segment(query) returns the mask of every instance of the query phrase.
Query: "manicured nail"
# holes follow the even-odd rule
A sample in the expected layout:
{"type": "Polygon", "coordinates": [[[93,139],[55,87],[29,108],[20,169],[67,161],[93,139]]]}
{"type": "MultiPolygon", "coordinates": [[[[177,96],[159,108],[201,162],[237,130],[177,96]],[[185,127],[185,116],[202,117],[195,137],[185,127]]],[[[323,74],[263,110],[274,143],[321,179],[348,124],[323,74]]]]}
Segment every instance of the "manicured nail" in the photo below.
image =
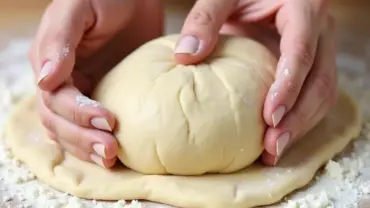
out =
{"type": "Polygon", "coordinates": [[[200,47],[200,43],[199,39],[193,36],[185,36],[181,38],[176,47],[175,52],[177,54],[194,54],[199,51],[200,47]]]}
{"type": "Polygon", "coordinates": [[[103,162],[103,158],[100,157],[96,155],[92,154],[90,156],[91,160],[102,167],[105,167],[103,162]]]}
{"type": "Polygon", "coordinates": [[[105,118],[97,117],[95,117],[91,119],[91,125],[95,127],[96,128],[103,130],[112,131],[112,129],[109,124],[105,118]]]}
{"type": "Polygon", "coordinates": [[[276,153],[278,157],[281,156],[282,153],[286,147],[290,139],[291,135],[289,132],[285,132],[281,134],[277,140],[276,147],[276,153]]]}
{"type": "Polygon", "coordinates": [[[43,66],[41,70],[39,76],[37,84],[38,82],[38,84],[51,73],[53,65],[51,61],[47,61],[43,66]]]}
{"type": "Polygon", "coordinates": [[[286,107],[281,105],[281,106],[278,107],[272,114],[272,116],[273,126],[276,127],[282,119],[286,111],[286,107]]]}
{"type": "Polygon", "coordinates": [[[96,153],[97,154],[102,157],[105,158],[106,158],[105,150],[105,146],[101,144],[95,144],[94,143],[93,148],[96,153]]]}

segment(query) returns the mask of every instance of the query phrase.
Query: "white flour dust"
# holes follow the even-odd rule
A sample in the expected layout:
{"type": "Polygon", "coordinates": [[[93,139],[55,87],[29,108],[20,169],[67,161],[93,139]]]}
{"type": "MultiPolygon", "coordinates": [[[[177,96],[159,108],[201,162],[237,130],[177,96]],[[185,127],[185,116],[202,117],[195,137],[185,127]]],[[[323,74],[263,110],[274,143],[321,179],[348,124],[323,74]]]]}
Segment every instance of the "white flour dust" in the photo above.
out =
{"type": "MultiPolygon", "coordinates": [[[[361,135],[353,144],[353,148],[349,153],[343,154],[327,164],[322,173],[318,175],[312,184],[304,190],[296,192],[288,197],[279,205],[269,207],[306,208],[325,208],[334,207],[338,208],[353,207],[359,207],[359,202],[364,198],[370,195],[370,123],[364,122],[361,135]]],[[[129,203],[124,201],[112,202],[102,202],[83,200],[57,191],[38,181],[33,174],[30,173],[25,166],[15,159],[9,150],[0,142],[0,201],[0,207],[10,207],[83,208],[91,207],[102,208],[136,208],[145,206],[137,201],[129,203]]],[[[3,126],[9,112],[18,101],[28,95],[34,93],[34,79],[30,65],[27,59],[27,50],[31,42],[26,39],[19,39],[8,44],[6,48],[0,52],[0,109],[1,113],[0,120],[0,134],[3,134],[3,126]]],[[[345,76],[341,76],[340,82],[351,95],[357,100],[362,112],[365,121],[370,121],[370,90],[365,88],[366,80],[370,79],[363,74],[358,74],[359,80],[350,80],[345,76]]],[[[88,105],[99,106],[99,103],[92,101],[86,97],[78,96],[75,100],[81,105],[88,105]]],[[[338,61],[339,67],[342,62],[338,61]]],[[[349,62],[345,62],[346,67],[349,62]]]]}
{"type": "MultiPolygon", "coordinates": [[[[89,207],[102,208],[143,208],[142,204],[136,201],[127,204],[124,200],[112,203],[83,200],[57,191],[38,181],[33,174],[29,172],[25,166],[15,159],[9,150],[0,141],[0,207],[13,207],[58,208],[85,208],[89,207]]],[[[3,135],[3,127],[7,117],[13,106],[16,103],[21,99],[35,92],[34,79],[30,64],[27,58],[27,51],[31,41],[26,39],[24,40],[17,40],[9,43],[0,53],[0,93],[1,97],[0,102],[0,135],[3,135]]],[[[99,106],[99,103],[83,96],[77,96],[75,101],[81,105],[86,105],[99,106]]]]}
{"type": "Polygon", "coordinates": [[[100,103],[87,97],[83,95],[77,95],[75,100],[76,100],[77,105],[81,107],[84,106],[100,107],[101,105],[100,103]]]}

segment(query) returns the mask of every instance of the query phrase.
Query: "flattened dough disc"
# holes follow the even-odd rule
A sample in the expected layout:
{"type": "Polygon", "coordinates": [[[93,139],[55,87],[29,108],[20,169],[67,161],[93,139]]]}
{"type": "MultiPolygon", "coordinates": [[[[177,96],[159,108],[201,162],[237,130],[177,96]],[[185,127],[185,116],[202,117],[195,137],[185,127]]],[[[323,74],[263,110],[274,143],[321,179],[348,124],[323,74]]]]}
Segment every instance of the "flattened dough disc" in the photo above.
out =
{"type": "Polygon", "coordinates": [[[354,138],[359,135],[361,123],[358,111],[351,98],[345,94],[341,92],[338,102],[327,116],[319,125],[306,135],[306,137],[284,156],[277,167],[265,167],[259,164],[255,164],[237,173],[221,175],[209,175],[192,177],[172,176],[143,175],[120,166],[111,171],[105,170],[96,165],[78,160],[69,154],[62,151],[58,144],[47,138],[36,113],[35,97],[31,97],[23,101],[16,106],[10,118],[6,128],[6,141],[16,157],[26,164],[39,179],[57,189],[82,198],[106,200],[133,199],[144,199],[186,208],[192,207],[213,208],[242,208],[271,204],[278,201],[291,192],[309,183],[318,169],[327,161],[338,153],[354,138]]]}

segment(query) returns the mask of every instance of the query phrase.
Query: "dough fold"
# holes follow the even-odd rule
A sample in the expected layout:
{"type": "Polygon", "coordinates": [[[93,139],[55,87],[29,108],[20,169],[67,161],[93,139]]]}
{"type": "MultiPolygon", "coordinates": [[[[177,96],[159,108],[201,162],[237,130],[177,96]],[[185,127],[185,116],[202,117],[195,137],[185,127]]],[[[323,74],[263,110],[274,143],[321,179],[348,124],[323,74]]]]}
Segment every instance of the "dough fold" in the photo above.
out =
{"type": "Polygon", "coordinates": [[[143,199],[184,208],[196,207],[209,208],[244,208],[275,203],[291,192],[308,184],[314,176],[316,171],[327,161],[332,158],[343,149],[351,140],[359,135],[361,122],[357,107],[349,96],[341,92],[337,103],[331,110],[327,116],[298,143],[282,157],[277,167],[267,167],[256,163],[240,171],[229,174],[211,174],[199,176],[183,176],[145,175],[120,166],[110,171],[104,169],[94,164],[81,161],[62,150],[59,145],[47,137],[36,113],[36,105],[34,96],[24,100],[15,107],[5,128],[5,141],[16,157],[28,166],[30,170],[42,181],[57,189],[82,198],[103,200],[136,199],[143,199]]]}
{"type": "Polygon", "coordinates": [[[207,173],[230,173],[244,168],[253,163],[260,155],[263,149],[263,138],[265,130],[265,123],[262,115],[263,105],[269,88],[273,81],[277,60],[263,45],[251,39],[239,37],[221,36],[219,41],[213,53],[201,64],[185,66],[176,64],[174,51],[179,35],[169,35],[150,41],[133,52],[107,74],[100,82],[94,92],[92,97],[112,112],[116,116],[118,123],[114,133],[120,144],[118,156],[124,165],[138,172],[149,174],[199,175],[207,173]]]}

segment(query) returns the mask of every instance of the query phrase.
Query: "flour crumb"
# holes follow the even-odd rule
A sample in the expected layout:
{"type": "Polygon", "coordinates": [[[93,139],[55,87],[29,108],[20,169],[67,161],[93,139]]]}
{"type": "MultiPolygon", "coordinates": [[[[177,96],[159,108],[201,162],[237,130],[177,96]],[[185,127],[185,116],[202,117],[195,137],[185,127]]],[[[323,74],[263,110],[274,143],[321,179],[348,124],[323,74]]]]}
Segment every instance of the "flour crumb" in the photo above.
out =
{"type": "Polygon", "coordinates": [[[286,68],[285,67],[283,74],[284,72],[284,76],[290,76],[291,74],[291,72],[286,68]]]}
{"type": "MultiPolygon", "coordinates": [[[[301,191],[297,191],[288,197],[286,203],[281,204],[282,207],[293,208],[330,208],[334,207],[345,208],[356,208],[359,201],[364,197],[370,195],[370,105],[370,89],[365,87],[370,78],[364,73],[354,79],[339,75],[341,86],[355,98],[359,105],[364,122],[360,137],[354,140],[353,149],[350,154],[339,155],[337,159],[328,162],[323,175],[318,175],[317,180],[306,189],[301,191]]],[[[143,204],[135,200],[131,202],[127,201],[107,202],[80,199],[53,189],[41,182],[18,160],[14,156],[5,144],[0,141],[0,186],[2,197],[0,207],[4,207],[13,202],[21,202],[15,207],[39,208],[37,207],[56,208],[140,208],[144,208],[143,204]]],[[[0,93],[2,97],[0,101],[0,135],[3,135],[3,127],[9,113],[17,102],[36,91],[32,70],[27,55],[27,51],[30,46],[32,39],[20,39],[9,42],[0,52],[0,93]]],[[[101,107],[100,103],[83,96],[77,96],[76,101],[79,106],[88,106],[101,107]]],[[[60,57],[68,56],[69,49],[62,50],[60,57]]],[[[342,64],[350,68],[353,66],[341,60],[338,67],[342,64]]],[[[276,89],[276,81],[270,88],[276,89]]]]}
{"type": "Polygon", "coordinates": [[[134,200],[131,202],[132,203],[124,207],[125,208],[144,208],[144,207],[141,203],[136,200],[134,200]]]}
{"type": "Polygon", "coordinates": [[[271,99],[273,102],[280,94],[276,92],[272,94],[271,99]]]}
{"type": "Polygon", "coordinates": [[[333,178],[338,180],[342,180],[343,178],[343,170],[339,163],[336,162],[332,160],[330,160],[325,167],[325,169],[328,175],[333,178]]]}
{"type": "Polygon", "coordinates": [[[56,62],[60,62],[63,59],[69,56],[70,52],[70,44],[67,44],[66,46],[62,48],[62,50],[58,53],[56,53],[55,58],[56,62]]]}
{"type": "Polygon", "coordinates": [[[287,204],[286,204],[285,208],[334,208],[334,204],[333,203],[325,192],[321,192],[319,195],[315,195],[309,194],[305,197],[297,200],[288,200],[287,204]]]}
{"type": "Polygon", "coordinates": [[[126,201],[124,200],[119,200],[117,203],[116,201],[115,208],[122,208],[127,205],[126,201]]]}
{"type": "MultiPolygon", "coordinates": [[[[35,175],[30,172],[12,153],[10,149],[2,142],[0,142],[0,191],[1,195],[0,207],[7,207],[15,201],[17,205],[9,207],[25,208],[39,208],[43,207],[50,208],[139,208],[145,207],[138,201],[127,202],[123,200],[115,202],[100,202],[81,199],[53,189],[37,180],[35,175]]],[[[35,93],[35,86],[31,66],[28,60],[27,53],[31,40],[25,40],[21,39],[10,43],[0,53],[0,93],[2,97],[0,100],[0,134],[3,138],[4,129],[3,128],[7,118],[15,103],[30,95],[35,93]]],[[[88,105],[96,107],[101,105],[97,102],[92,100],[84,96],[76,96],[76,102],[81,106],[88,105]]],[[[69,52],[68,47],[61,52],[60,56],[67,56],[69,52]]],[[[37,135],[31,135],[31,137],[37,137],[37,135]]]]}
{"type": "Polygon", "coordinates": [[[77,95],[76,98],[76,102],[78,106],[83,107],[81,106],[86,106],[101,107],[101,104],[98,102],[87,97],[83,95],[77,95]]]}

